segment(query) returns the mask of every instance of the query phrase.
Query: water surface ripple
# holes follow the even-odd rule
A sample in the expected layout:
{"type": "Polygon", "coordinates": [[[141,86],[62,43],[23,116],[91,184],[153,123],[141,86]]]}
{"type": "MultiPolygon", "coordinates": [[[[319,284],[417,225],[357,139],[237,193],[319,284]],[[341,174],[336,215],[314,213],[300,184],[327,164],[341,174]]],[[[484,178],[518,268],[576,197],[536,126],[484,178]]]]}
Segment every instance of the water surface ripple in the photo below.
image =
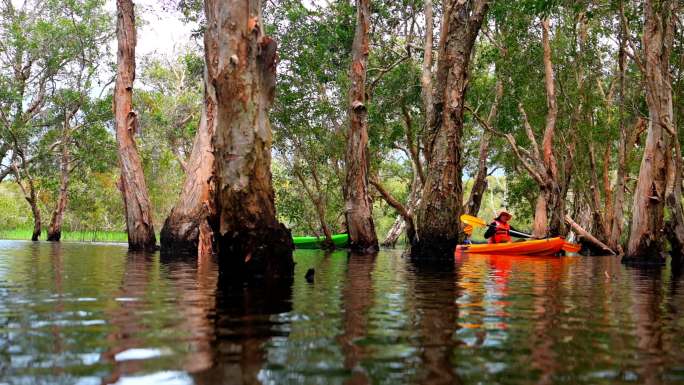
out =
{"type": "Polygon", "coordinates": [[[466,255],[445,266],[414,265],[397,251],[383,251],[374,256],[301,250],[295,252],[296,270],[294,282],[218,290],[220,280],[215,261],[165,260],[157,254],[130,254],[123,245],[0,241],[0,384],[506,384],[684,384],[684,297],[681,274],[669,268],[648,271],[626,268],[614,257],[531,258],[466,255]],[[313,284],[303,277],[310,267],[316,271],[313,284]]]}

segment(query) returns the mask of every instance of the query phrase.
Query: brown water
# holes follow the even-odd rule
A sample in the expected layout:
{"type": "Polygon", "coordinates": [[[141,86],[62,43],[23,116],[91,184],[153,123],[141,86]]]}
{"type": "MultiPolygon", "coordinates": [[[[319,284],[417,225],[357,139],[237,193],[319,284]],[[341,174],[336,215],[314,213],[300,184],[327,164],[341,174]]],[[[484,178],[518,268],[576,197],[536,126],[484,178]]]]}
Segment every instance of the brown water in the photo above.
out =
{"type": "Polygon", "coordinates": [[[162,262],[158,255],[128,254],[122,245],[0,241],[0,383],[19,384],[394,384],[625,384],[684,384],[684,298],[682,278],[667,268],[649,272],[625,268],[613,257],[520,258],[469,256],[456,261],[453,268],[416,267],[395,251],[383,251],[377,257],[307,251],[296,251],[296,276],[292,286],[251,288],[230,292],[217,291],[218,272],[212,260],[198,263],[162,262]],[[315,283],[309,284],[304,278],[306,270],[316,268],[315,283]]]}

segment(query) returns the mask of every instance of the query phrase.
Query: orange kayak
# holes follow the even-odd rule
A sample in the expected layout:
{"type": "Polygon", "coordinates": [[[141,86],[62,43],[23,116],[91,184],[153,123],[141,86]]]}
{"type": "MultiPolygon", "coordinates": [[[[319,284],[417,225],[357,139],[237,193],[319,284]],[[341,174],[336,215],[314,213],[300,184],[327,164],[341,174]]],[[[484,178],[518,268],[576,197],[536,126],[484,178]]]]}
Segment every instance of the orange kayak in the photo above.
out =
{"type": "Polygon", "coordinates": [[[565,242],[564,238],[557,237],[541,240],[533,240],[509,243],[487,244],[457,245],[455,254],[466,253],[471,253],[497,255],[517,255],[540,256],[552,256],[560,252],[565,242]]]}

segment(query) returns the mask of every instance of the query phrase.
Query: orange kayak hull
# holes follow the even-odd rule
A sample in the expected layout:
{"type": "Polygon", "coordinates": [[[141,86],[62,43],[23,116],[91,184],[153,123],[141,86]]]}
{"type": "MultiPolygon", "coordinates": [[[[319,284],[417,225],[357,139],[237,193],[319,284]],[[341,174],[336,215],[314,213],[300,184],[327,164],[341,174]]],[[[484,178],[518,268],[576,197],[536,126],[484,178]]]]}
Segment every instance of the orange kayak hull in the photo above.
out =
{"type": "Polygon", "coordinates": [[[487,244],[457,245],[455,254],[467,253],[478,254],[503,255],[516,255],[539,256],[553,256],[560,252],[565,242],[564,238],[557,237],[541,240],[533,240],[509,243],[487,244]]]}

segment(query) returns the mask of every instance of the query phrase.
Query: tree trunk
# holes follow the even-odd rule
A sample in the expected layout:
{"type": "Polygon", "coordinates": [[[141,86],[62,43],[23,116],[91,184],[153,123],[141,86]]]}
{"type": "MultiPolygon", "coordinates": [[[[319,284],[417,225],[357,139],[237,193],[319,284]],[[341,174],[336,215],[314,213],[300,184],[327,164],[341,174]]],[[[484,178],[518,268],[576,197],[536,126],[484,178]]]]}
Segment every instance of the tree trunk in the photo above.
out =
{"type": "Polygon", "coordinates": [[[66,208],[68,199],[69,165],[70,158],[68,144],[69,139],[67,122],[65,121],[65,127],[63,127],[63,134],[61,140],[60,178],[60,187],[57,202],[48,228],[47,241],[60,241],[61,237],[61,231],[64,213],[66,208]]]}
{"type": "Polygon", "coordinates": [[[421,72],[421,94],[424,110],[424,118],[425,126],[424,131],[428,140],[424,140],[425,146],[425,154],[427,159],[430,159],[432,140],[431,129],[431,125],[434,121],[435,110],[434,109],[432,80],[433,54],[433,30],[434,26],[433,19],[433,11],[432,0],[425,0],[424,6],[425,26],[424,54],[421,72]]]}
{"type": "Polygon", "coordinates": [[[16,163],[12,163],[11,167],[14,173],[16,182],[19,186],[25,198],[31,209],[34,221],[34,227],[31,239],[33,241],[38,241],[41,234],[42,228],[41,215],[37,200],[37,196],[32,178],[27,168],[29,166],[22,157],[22,163],[28,186],[28,191],[21,181],[22,179],[21,173],[16,163]]]}
{"type": "Polygon", "coordinates": [[[332,233],[326,221],[326,206],[321,191],[317,189],[317,193],[315,194],[305,179],[300,169],[296,165],[294,168],[294,173],[299,180],[307,195],[314,206],[325,238],[323,248],[328,249],[334,249],[335,247],[332,237],[332,233]]]}
{"type": "MultiPolygon", "coordinates": [[[[398,240],[401,235],[407,227],[407,222],[401,214],[399,214],[382,242],[382,246],[389,247],[395,247],[398,240]]],[[[415,209],[420,203],[421,190],[423,185],[420,181],[420,179],[414,176],[407,204],[406,209],[411,218],[414,218],[415,209]]],[[[415,219],[412,219],[413,233],[408,240],[410,245],[415,239],[415,219]]]]}
{"type": "Polygon", "coordinates": [[[648,132],[633,202],[631,231],[624,261],[637,260],[659,259],[664,247],[663,242],[664,213],[668,155],[671,147],[665,131],[674,132],[671,81],[669,70],[669,58],[673,39],[674,1],[666,1],[647,0],[644,4],[644,29],[642,38],[643,52],[642,69],[646,87],[646,100],[649,111],[649,119],[648,132]]]}
{"type": "Polygon", "coordinates": [[[413,217],[409,210],[392,196],[382,185],[379,181],[374,179],[370,182],[376,189],[381,195],[385,201],[397,211],[399,215],[401,215],[404,221],[408,240],[410,244],[412,244],[415,236],[415,227],[413,217]]]}
{"type": "Polygon", "coordinates": [[[544,52],[543,57],[545,77],[545,85],[547,96],[547,105],[546,124],[542,143],[543,161],[546,171],[547,180],[549,180],[546,193],[549,199],[549,235],[559,235],[565,233],[565,223],[564,221],[565,209],[564,199],[561,198],[561,192],[557,164],[553,149],[553,140],[555,136],[555,129],[558,110],[555,91],[555,82],[551,57],[551,53],[549,31],[549,18],[542,20],[542,36],[544,52]]]}
{"type": "Polygon", "coordinates": [[[217,101],[213,140],[215,160],[218,223],[213,223],[221,272],[239,280],[264,275],[268,277],[291,277],[294,265],[292,258],[293,243],[290,231],[276,219],[272,177],[270,169],[272,136],[268,113],[274,98],[276,75],[276,42],[262,33],[264,29],[261,17],[261,0],[206,0],[205,5],[207,28],[205,34],[205,60],[207,67],[207,82],[214,87],[217,101]]]}
{"type": "Polygon", "coordinates": [[[439,57],[438,92],[435,96],[435,114],[441,114],[438,124],[430,129],[435,133],[429,161],[429,168],[417,217],[417,240],[412,248],[412,255],[419,258],[451,258],[454,248],[461,238],[460,217],[463,207],[461,173],[462,175],[461,155],[462,149],[463,111],[468,80],[468,69],[472,50],[488,7],[488,1],[484,0],[461,1],[449,0],[444,4],[450,11],[445,13],[441,39],[442,43],[439,57]]]}
{"type": "MultiPolygon", "coordinates": [[[[618,148],[616,182],[613,188],[613,212],[611,229],[607,245],[622,255],[623,249],[620,240],[622,236],[623,225],[625,189],[625,181],[628,159],[628,155],[630,150],[629,143],[631,136],[627,134],[624,116],[626,57],[626,21],[624,17],[624,5],[622,0],[619,2],[620,23],[618,61],[618,75],[619,99],[618,114],[620,133],[618,148]]],[[[643,123],[642,118],[637,121],[643,123]]]]}
{"type": "Polygon", "coordinates": [[[372,203],[368,194],[368,146],[366,93],[365,88],[369,46],[369,0],[357,0],[357,25],[352,50],[352,62],[350,72],[351,87],[349,93],[349,131],[347,136],[346,153],[346,178],[347,194],[345,198],[347,228],[350,236],[350,248],[359,251],[372,251],[378,249],[378,243],[372,216],[372,203]]]}
{"type": "MultiPolygon", "coordinates": [[[[478,170],[474,179],[473,186],[464,210],[469,215],[477,216],[479,212],[483,196],[488,186],[487,181],[488,172],[487,167],[487,161],[492,133],[485,129],[482,135],[479,151],[478,170]]],[[[496,118],[498,110],[498,106],[500,101],[503,96],[503,83],[501,79],[497,79],[495,87],[495,99],[491,107],[487,120],[487,125],[491,126],[496,118]]]]}
{"type": "Polygon", "coordinates": [[[213,253],[213,235],[210,224],[215,220],[216,211],[215,204],[215,190],[213,185],[214,159],[212,140],[214,129],[216,106],[216,97],[212,86],[205,81],[205,102],[190,158],[187,164],[186,178],[179,199],[166,220],[160,234],[162,253],[180,253],[202,257],[213,253]]]}
{"type": "Polygon", "coordinates": [[[121,178],[119,182],[119,188],[122,193],[124,203],[129,250],[154,250],[156,246],[156,240],[153,226],[152,213],[146,185],[143,174],[142,163],[136,147],[134,136],[137,126],[137,115],[132,109],[132,90],[135,77],[135,56],[136,36],[134,6],[132,0],[117,0],[117,38],[118,42],[117,71],[114,100],[114,108],[119,160],[121,171],[121,178]]]}

